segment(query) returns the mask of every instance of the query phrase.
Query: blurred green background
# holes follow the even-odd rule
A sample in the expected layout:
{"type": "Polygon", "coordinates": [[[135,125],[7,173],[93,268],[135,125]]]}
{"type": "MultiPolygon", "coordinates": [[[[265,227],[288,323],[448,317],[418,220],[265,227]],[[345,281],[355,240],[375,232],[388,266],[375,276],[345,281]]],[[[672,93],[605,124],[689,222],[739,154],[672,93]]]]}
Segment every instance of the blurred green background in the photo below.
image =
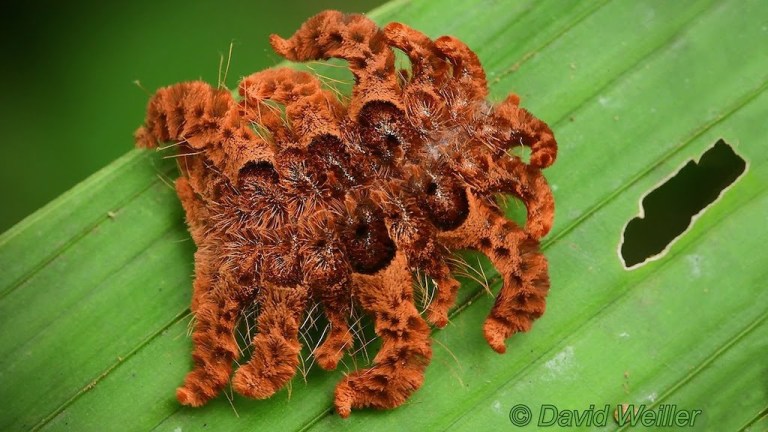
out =
{"type": "Polygon", "coordinates": [[[242,76],[276,64],[281,60],[268,46],[268,34],[290,35],[308,17],[324,9],[338,9],[349,12],[365,12],[384,2],[380,0],[330,0],[287,2],[231,0],[217,1],[173,1],[157,2],[141,0],[130,2],[9,2],[0,18],[0,42],[3,66],[0,70],[0,123],[2,130],[0,233],[133,147],[132,133],[141,124],[149,94],[159,87],[186,80],[201,79],[216,84],[220,55],[228,55],[230,43],[234,44],[227,84],[231,89],[242,76]],[[146,91],[134,84],[138,80],[146,91]]]}

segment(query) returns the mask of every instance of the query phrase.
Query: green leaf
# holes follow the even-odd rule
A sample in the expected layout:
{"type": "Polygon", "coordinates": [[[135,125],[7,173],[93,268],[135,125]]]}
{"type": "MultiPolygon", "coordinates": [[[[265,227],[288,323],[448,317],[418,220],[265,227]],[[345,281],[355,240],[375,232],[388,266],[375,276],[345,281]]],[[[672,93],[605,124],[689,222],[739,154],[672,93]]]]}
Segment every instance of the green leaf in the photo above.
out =
{"type": "MultiPolygon", "coordinates": [[[[423,386],[403,407],[389,411],[360,410],[344,421],[330,411],[333,388],[345,371],[323,372],[316,369],[267,401],[220,397],[202,409],[183,408],[175,401],[174,390],[190,367],[191,342],[186,334],[194,247],[184,227],[182,212],[167,178],[176,176],[173,162],[149,152],[132,151],[0,236],[0,374],[0,429],[91,430],[201,430],[275,429],[280,430],[490,430],[512,428],[508,412],[516,403],[531,406],[535,422],[542,404],[556,405],[559,410],[612,406],[606,429],[619,429],[612,415],[616,404],[677,405],[678,409],[702,410],[694,430],[765,429],[767,420],[768,296],[765,251],[768,208],[768,149],[765,125],[768,114],[768,10],[763,1],[564,1],[466,2],[457,0],[421,2],[394,1],[370,14],[377,22],[402,21],[434,37],[452,33],[476,50],[487,70],[493,97],[498,100],[513,91],[522,95],[523,105],[552,125],[561,147],[557,163],[545,172],[557,197],[556,225],[543,246],[550,263],[552,284],[546,313],[528,333],[513,336],[503,357],[488,349],[481,334],[482,322],[494,300],[476,282],[466,281],[448,328],[434,332],[434,357],[423,386]],[[624,269],[617,252],[625,223],[638,214],[641,197],[722,138],[749,164],[746,173],[705,210],[662,258],[631,271],[624,269]]],[[[499,281],[485,262],[495,290],[499,281]]]]}

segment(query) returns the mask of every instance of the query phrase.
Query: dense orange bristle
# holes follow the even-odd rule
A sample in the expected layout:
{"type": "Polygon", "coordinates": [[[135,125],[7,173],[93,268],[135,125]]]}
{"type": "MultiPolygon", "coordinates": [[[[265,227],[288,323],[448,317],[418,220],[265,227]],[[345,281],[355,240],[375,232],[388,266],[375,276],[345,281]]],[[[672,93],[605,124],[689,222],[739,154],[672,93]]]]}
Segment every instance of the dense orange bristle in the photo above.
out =
{"type": "Polygon", "coordinates": [[[193,369],[177,392],[180,403],[199,407],[218,394],[227,383],[240,352],[232,334],[243,311],[258,311],[252,357],[236,371],[232,384],[237,392],[253,398],[267,398],[287,384],[299,368],[300,332],[307,309],[320,304],[331,327],[313,353],[321,368],[333,370],[353,344],[349,321],[355,307],[370,313],[383,343],[370,368],[348,374],[335,390],[335,406],[342,417],[361,407],[392,408],[401,405],[422,383],[431,356],[430,329],[414,304],[412,272],[416,270],[432,280],[437,288],[425,314],[432,325],[445,327],[459,287],[449,264],[453,250],[474,249],[487,254],[505,281],[482,330],[493,350],[505,352],[505,340],[517,331],[526,331],[543,312],[550,279],[538,240],[550,231],[554,213],[554,199],[541,170],[556,161],[557,145],[550,127],[519,106],[519,98],[512,94],[497,106],[487,102],[487,79],[477,56],[455,37],[431,38],[398,22],[381,29],[364,16],[327,11],[312,17],[289,40],[273,35],[270,42],[277,53],[293,61],[345,58],[356,80],[351,100],[344,104],[312,74],[276,67],[244,78],[239,85],[240,101],[235,101],[229,91],[196,81],[159,89],[149,102],[146,120],[135,136],[138,146],[151,148],[171,141],[182,173],[175,184],[197,249],[192,311],[195,315],[193,369]],[[492,198],[498,193],[513,194],[526,205],[528,218],[524,228],[505,218],[492,198]],[[402,50],[411,60],[411,71],[395,70],[393,47],[402,50]],[[508,150],[525,145],[532,150],[528,164],[508,150]]]}

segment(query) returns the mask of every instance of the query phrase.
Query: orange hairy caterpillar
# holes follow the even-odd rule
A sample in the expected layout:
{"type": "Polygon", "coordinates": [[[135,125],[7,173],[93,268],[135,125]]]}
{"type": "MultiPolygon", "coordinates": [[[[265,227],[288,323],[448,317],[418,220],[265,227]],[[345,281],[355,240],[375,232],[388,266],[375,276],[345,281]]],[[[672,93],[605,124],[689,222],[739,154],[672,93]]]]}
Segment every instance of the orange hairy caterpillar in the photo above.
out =
{"type": "Polygon", "coordinates": [[[434,40],[398,22],[381,29],[364,16],[325,11],[309,19],[290,39],[270,38],[275,52],[292,61],[338,58],[347,60],[356,82],[348,105],[341,102],[311,74],[286,68],[269,69],[244,78],[239,85],[240,102],[226,90],[193,81],[159,89],[149,102],[145,124],[135,134],[137,146],[155,148],[162,142],[176,142],[181,175],[175,182],[191,234],[197,246],[192,311],[195,315],[193,369],[177,392],[180,403],[199,407],[217,395],[229,382],[233,363],[241,355],[233,332],[242,310],[259,306],[251,359],[236,370],[232,383],[237,392],[253,398],[268,398],[294,377],[299,363],[301,322],[309,307],[320,304],[331,329],[313,353],[320,367],[332,370],[354,343],[348,322],[353,307],[368,312],[383,343],[370,368],[348,374],[335,389],[335,406],[341,417],[360,407],[391,408],[399,406],[422,385],[424,371],[432,355],[429,324],[445,327],[459,287],[447,263],[453,250],[475,249],[489,256],[504,282],[483,328],[488,344],[499,353],[505,352],[505,340],[517,331],[526,331],[544,311],[549,282],[547,264],[537,241],[550,230],[554,212],[553,196],[540,170],[554,163],[557,146],[549,126],[522,108],[515,94],[496,105],[487,102],[486,77],[477,57],[464,43],[447,35],[434,40]],[[424,320],[414,305],[412,272],[418,270],[433,280],[437,288],[424,320]],[[505,218],[493,199],[498,193],[512,194],[526,204],[527,220],[524,228],[505,218]],[[411,60],[411,72],[396,72],[393,47],[403,51],[411,60]],[[520,145],[532,149],[528,164],[507,150],[520,145]]]}

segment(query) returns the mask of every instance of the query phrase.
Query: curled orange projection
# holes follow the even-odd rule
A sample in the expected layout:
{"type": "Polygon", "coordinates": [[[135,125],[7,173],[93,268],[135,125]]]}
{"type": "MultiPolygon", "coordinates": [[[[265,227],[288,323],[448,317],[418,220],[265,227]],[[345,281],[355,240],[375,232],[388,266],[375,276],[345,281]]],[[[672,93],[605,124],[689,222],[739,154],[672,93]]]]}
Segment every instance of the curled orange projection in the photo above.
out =
{"type": "Polygon", "coordinates": [[[273,35],[270,42],[277,53],[292,61],[338,58],[347,60],[356,82],[350,102],[344,105],[311,74],[286,68],[269,69],[242,79],[238,103],[226,89],[216,89],[203,82],[190,82],[159,89],[149,102],[145,124],[135,134],[137,146],[154,148],[163,142],[176,142],[181,175],[175,183],[196,246],[194,290],[191,309],[195,316],[193,368],[176,394],[182,405],[202,406],[229,383],[233,363],[241,355],[233,331],[245,308],[259,307],[252,357],[235,372],[232,384],[237,392],[253,398],[268,398],[293,378],[299,363],[301,322],[308,308],[320,303],[331,329],[313,354],[321,368],[333,369],[354,343],[348,322],[352,308],[361,308],[374,319],[376,333],[383,343],[370,368],[349,373],[335,389],[335,407],[346,418],[354,407],[395,408],[420,387],[431,356],[429,324],[444,328],[459,287],[446,260],[458,249],[475,249],[489,256],[504,282],[482,330],[492,349],[503,354],[505,340],[517,331],[526,331],[544,311],[549,282],[547,263],[537,241],[550,230],[554,212],[553,196],[541,171],[556,160],[556,144],[551,128],[521,107],[515,94],[496,105],[487,102],[486,77],[477,57],[464,43],[447,35],[434,40],[398,22],[380,29],[366,17],[327,10],[311,18],[288,40],[273,35]],[[434,281],[438,290],[423,319],[414,304],[412,272],[418,269],[434,281]],[[527,206],[526,227],[507,220],[494,202],[495,194],[513,194],[527,206]],[[393,48],[401,49],[411,60],[411,71],[395,71],[393,48]],[[532,149],[529,164],[507,151],[519,145],[532,149]]]}

